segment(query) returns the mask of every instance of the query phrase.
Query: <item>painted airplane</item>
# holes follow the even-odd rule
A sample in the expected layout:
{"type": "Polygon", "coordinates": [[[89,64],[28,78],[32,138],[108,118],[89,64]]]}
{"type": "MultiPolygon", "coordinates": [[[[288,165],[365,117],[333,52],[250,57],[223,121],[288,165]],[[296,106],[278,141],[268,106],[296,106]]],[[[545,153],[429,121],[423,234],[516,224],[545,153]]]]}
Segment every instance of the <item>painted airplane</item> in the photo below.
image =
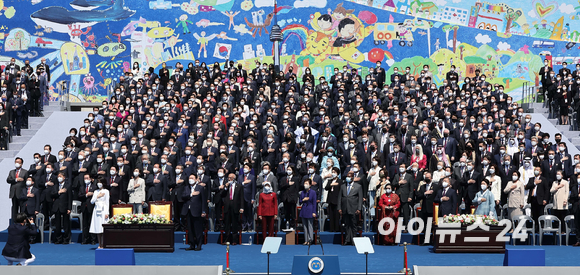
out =
{"type": "Polygon", "coordinates": [[[33,13],[30,17],[36,24],[45,27],[51,27],[54,31],[62,33],[68,33],[69,29],[68,26],[72,24],[80,25],[80,30],[102,22],[123,20],[133,15],[136,11],[123,7],[124,1],[122,0],[115,0],[112,6],[103,10],[68,10],[62,7],[57,7],[53,6],[44,8],[33,13]]]}

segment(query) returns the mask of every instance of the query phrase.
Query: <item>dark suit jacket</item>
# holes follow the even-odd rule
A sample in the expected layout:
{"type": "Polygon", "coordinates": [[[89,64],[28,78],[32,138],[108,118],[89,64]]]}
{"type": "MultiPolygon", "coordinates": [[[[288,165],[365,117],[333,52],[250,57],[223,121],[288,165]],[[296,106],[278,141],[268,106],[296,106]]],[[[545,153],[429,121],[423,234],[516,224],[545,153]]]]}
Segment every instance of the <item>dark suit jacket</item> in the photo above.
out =
{"type": "Polygon", "coordinates": [[[298,195],[300,184],[300,180],[298,176],[294,176],[290,178],[290,177],[286,176],[286,177],[281,178],[279,182],[280,194],[280,201],[283,202],[296,203],[298,199],[298,195]],[[291,186],[290,183],[292,180],[293,184],[291,186]]]}
{"type": "MultiPolygon", "coordinates": [[[[10,186],[9,198],[17,197],[21,188],[24,187],[25,181],[20,181],[21,182],[16,181],[16,169],[10,171],[7,178],[7,183],[11,185],[10,186]]],[[[18,177],[23,179],[26,180],[28,176],[28,172],[26,169],[20,168],[20,171],[18,177]]]]}
{"type": "Polygon", "coordinates": [[[239,210],[244,208],[243,188],[240,184],[234,183],[233,187],[234,188],[234,194],[233,199],[234,200],[230,199],[230,190],[231,186],[222,190],[222,195],[224,199],[224,212],[228,214],[231,210],[235,215],[235,213],[239,213],[239,210]]]}
{"type": "Polygon", "coordinates": [[[429,189],[433,191],[433,193],[431,194],[425,194],[425,192],[429,190],[427,190],[427,184],[422,185],[416,193],[417,199],[421,201],[421,209],[427,213],[433,213],[433,203],[438,193],[439,193],[440,185],[431,183],[429,189]]]}
{"type": "Polygon", "coordinates": [[[205,187],[198,184],[194,186],[188,185],[184,187],[182,195],[182,199],[184,200],[184,204],[180,215],[184,216],[190,213],[194,217],[201,217],[202,213],[208,213],[207,205],[207,201],[205,187]],[[192,188],[194,188],[194,190],[199,192],[199,194],[195,196],[191,196],[192,188]]]}
{"type": "Polygon", "coordinates": [[[395,187],[396,189],[396,193],[399,197],[401,201],[401,203],[405,203],[408,202],[408,198],[412,198],[413,196],[412,192],[413,190],[413,178],[412,174],[408,173],[405,173],[405,175],[403,179],[401,179],[401,174],[397,173],[393,178],[392,184],[394,189],[395,187]],[[404,179],[407,182],[404,184],[400,184],[399,181],[404,179]]]}
{"type": "Polygon", "coordinates": [[[338,210],[342,210],[343,214],[347,214],[354,215],[357,210],[362,212],[362,204],[364,195],[362,189],[360,185],[356,183],[352,183],[352,187],[351,188],[350,193],[347,194],[348,190],[348,184],[345,184],[341,189],[338,202],[338,210]]]}
{"type": "MultiPolygon", "coordinates": [[[[537,204],[542,205],[544,200],[548,203],[550,202],[551,195],[550,191],[551,185],[547,180],[547,179],[541,176],[540,177],[541,183],[537,184],[536,195],[537,204]]],[[[528,197],[528,202],[530,202],[531,203],[534,198],[532,192],[533,194],[533,189],[536,187],[535,182],[536,177],[531,177],[525,187],[526,190],[529,190],[528,197]]]]}
{"type": "Polygon", "coordinates": [[[149,190],[148,188],[148,193],[146,197],[148,201],[160,201],[164,199],[167,199],[167,192],[168,180],[166,176],[161,173],[159,173],[158,177],[159,183],[155,183],[154,181],[157,175],[153,174],[147,178],[146,183],[146,185],[150,186],[149,190]]]}
{"type": "Polygon", "coordinates": [[[437,192],[437,195],[434,201],[440,204],[439,205],[440,216],[452,214],[456,214],[458,198],[457,199],[457,194],[455,190],[451,188],[448,188],[447,193],[443,194],[445,190],[446,189],[442,188],[437,192]],[[448,201],[441,201],[441,198],[444,196],[450,197],[448,201]]]}
{"type": "Polygon", "coordinates": [[[21,202],[21,209],[26,209],[26,213],[29,214],[34,214],[35,211],[40,211],[40,195],[41,193],[39,189],[33,186],[32,187],[31,193],[35,195],[31,198],[27,197],[28,191],[27,187],[23,187],[18,197],[18,198],[21,202]]]}
{"type": "Polygon", "coordinates": [[[474,170],[472,176],[470,171],[466,171],[461,179],[461,185],[464,186],[465,190],[464,195],[463,193],[464,198],[468,198],[471,202],[475,197],[476,193],[479,192],[480,188],[481,178],[481,173],[478,172],[474,170]],[[467,182],[472,179],[476,181],[472,185],[467,182]]]}
{"type": "Polygon", "coordinates": [[[9,226],[8,231],[8,236],[6,244],[2,251],[2,255],[4,256],[16,258],[23,258],[27,259],[32,258],[30,251],[30,246],[29,242],[31,236],[35,236],[37,234],[37,230],[36,226],[32,225],[23,225],[14,223],[9,226]]]}
{"type": "Polygon", "coordinates": [[[62,188],[66,188],[66,192],[59,194],[59,185],[60,184],[56,183],[55,184],[52,188],[51,192],[51,196],[53,199],[53,204],[52,211],[55,212],[60,211],[60,213],[62,213],[66,214],[66,212],[72,208],[72,195],[71,184],[69,183],[65,183],[62,188]]]}

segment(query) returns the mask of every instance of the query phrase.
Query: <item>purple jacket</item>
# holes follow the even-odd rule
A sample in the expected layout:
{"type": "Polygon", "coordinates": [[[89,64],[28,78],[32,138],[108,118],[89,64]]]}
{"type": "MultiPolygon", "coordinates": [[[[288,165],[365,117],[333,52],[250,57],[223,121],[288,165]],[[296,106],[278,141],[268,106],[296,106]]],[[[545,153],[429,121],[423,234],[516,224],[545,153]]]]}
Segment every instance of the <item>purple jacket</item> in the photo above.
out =
{"type": "Polygon", "coordinates": [[[309,189],[308,191],[304,190],[300,192],[300,198],[299,202],[303,203],[302,204],[302,208],[299,216],[302,218],[313,218],[312,213],[316,213],[317,205],[317,195],[315,190],[309,189]],[[309,200],[303,202],[304,197],[309,197],[309,200]]]}

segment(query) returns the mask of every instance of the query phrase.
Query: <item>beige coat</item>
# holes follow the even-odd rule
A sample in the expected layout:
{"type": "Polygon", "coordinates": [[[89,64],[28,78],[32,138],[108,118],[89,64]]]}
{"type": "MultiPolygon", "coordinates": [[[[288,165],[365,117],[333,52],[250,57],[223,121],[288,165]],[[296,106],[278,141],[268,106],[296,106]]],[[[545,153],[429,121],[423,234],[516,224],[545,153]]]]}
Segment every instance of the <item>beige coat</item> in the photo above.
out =
{"type": "Polygon", "coordinates": [[[508,194],[508,207],[513,208],[519,208],[525,204],[524,198],[524,194],[525,190],[524,185],[519,179],[515,184],[516,184],[516,188],[512,190],[511,187],[514,183],[513,181],[509,181],[507,184],[505,190],[504,188],[504,193],[508,194]]]}
{"type": "Polygon", "coordinates": [[[568,208],[568,204],[567,206],[568,201],[569,189],[568,181],[562,179],[559,185],[558,181],[554,181],[550,190],[550,191],[553,196],[553,209],[560,210],[567,210],[568,208]],[[559,188],[558,187],[561,183],[563,186],[559,188]]]}
{"type": "Polygon", "coordinates": [[[129,203],[141,203],[146,200],[145,199],[145,180],[139,177],[137,180],[139,187],[135,188],[136,183],[134,178],[131,179],[128,185],[127,192],[128,190],[129,198],[129,203]]]}

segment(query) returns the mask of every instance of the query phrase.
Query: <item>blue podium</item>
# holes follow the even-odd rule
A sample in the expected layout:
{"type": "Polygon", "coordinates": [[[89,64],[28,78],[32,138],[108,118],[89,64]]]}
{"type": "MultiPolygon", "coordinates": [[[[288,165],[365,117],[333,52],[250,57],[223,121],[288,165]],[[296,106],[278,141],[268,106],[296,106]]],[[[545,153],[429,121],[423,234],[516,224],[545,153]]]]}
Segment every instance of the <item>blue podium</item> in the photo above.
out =
{"type": "Polygon", "coordinates": [[[338,256],[334,255],[330,256],[311,255],[307,256],[294,256],[293,264],[292,269],[292,275],[340,275],[340,268],[338,256]]]}
{"type": "Polygon", "coordinates": [[[545,250],[541,249],[519,249],[507,248],[505,253],[503,266],[545,266],[545,250]]]}
{"type": "Polygon", "coordinates": [[[95,250],[95,265],[135,265],[135,258],[134,251],[131,247],[131,249],[99,249],[95,250]]]}

